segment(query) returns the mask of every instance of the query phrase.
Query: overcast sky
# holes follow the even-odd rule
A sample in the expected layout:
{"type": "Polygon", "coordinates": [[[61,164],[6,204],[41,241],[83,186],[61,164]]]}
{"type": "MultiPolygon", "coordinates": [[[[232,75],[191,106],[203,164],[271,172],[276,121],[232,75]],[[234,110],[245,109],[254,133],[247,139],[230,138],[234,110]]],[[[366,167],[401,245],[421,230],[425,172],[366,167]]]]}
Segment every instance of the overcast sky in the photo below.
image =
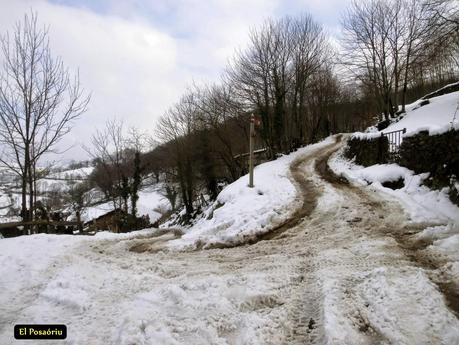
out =
{"type": "Polygon", "coordinates": [[[85,159],[84,151],[79,148],[83,142],[87,142],[95,128],[101,128],[107,119],[115,117],[123,120],[126,124],[153,131],[156,121],[172,103],[176,101],[192,81],[199,83],[217,81],[221,72],[236,49],[246,46],[250,28],[256,27],[267,17],[277,18],[286,15],[295,15],[308,12],[332,35],[337,35],[341,15],[348,1],[338,0],[79,0],[0,0],[0,33],[4,33],[30,9],[37,12],[41,23],[49,25],[53,53],[62,57],[65,64],[74,72],[79,68],[82,86],[93,94],[88,112],[77,122],[63,145],[75,147],[65,154],[66,158],[85,159]]]}

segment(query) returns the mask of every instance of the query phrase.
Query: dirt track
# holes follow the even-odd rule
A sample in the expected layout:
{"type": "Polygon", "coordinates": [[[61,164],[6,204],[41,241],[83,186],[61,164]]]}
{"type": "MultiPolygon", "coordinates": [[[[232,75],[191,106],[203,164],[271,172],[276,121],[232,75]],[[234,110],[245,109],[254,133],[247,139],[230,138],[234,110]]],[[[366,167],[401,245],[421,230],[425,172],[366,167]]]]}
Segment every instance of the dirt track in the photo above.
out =
{"type": "MultiPolygon", "coordinates": [[[[338,135],[335,143],[316,150],[293,163],[290,171],[296,186],[303,198],[303,205],[291,219],[270,232],[250,241],[245,245],[229,248],[222,247],[180,255],[180,260],[199,261],[192,275],[200,275],[205,266],[203,261],[212,266],[218,266],[218,274],[231,273],[246,277],[255,272],[263,272],[270,285],[277,286],[267,298],[247,303],[247,308],[273,314],[275,309],[282,309],[286,314],[288,322],[276,321],[280,324],[275,337],[266,337],[265,344],[276,344],[280,342],[287,344],[322,344],[328,341],[339,343],[338,339],[329,338],[324,323],[324,292],[322,275],[332,274],[336,278],[341,290],[348,293],[336,302],[343,313],[358,309],[355,314],[349,313],[349,322],[359,334],[361,342],[365,344],[385,344],[391,342],[374,328],[365,315],[365,306],[354,306],[353,290],[361,282],[354,276],[380,267],[397,268],[414,267],[437,268],[440,263],[437,258],[430,258],[417,253],[420,243],[411,243],[407,236],[423,229],[430,224],[407,225],[406,216],[398,204],[373,192],[349,185],[347,181],[333,174],[327,163],[331,155],[343,146],[342,135],[338,135]],[[359,248],[353,251],[353,245],[358,247],[362,243],[375,243],[376,249],[359,248]]],[[[452,311],[457,312],[457,295],[455,287],[437,284],[443,291],[452,311]]],[[[227,339],[230,345],[237,334],[227,334],[227,339]]]]}
{"type": "MultiPolygon", "coordinates": [[[[407,225],[406,217],[397,203],[368,190],[353,187],[334,175],[327,167],[328,158],[344,144],[338,135],[336,142],[313,151],[292,164],[291,171],[296,186],[303,197],[303,206],[290,221],[252,243],[232,248],[218,248],[181,253],[157,251],[178,234],[166,233],[156,237],[101,241],[75,250],[59,261],[60,267],[52,267],[44,276],[51,280],[62,267],[68,272],[77,271],[95,294],[86,308],[85,317],[66,308],[51,310],[69,325],[78,325],[83,338],[78,343],[98,344],[119,343],[124,333],[134,331],[140,327],[139,336],[145,333],[145,324],[133,319],[126,319],[126,313],[135,313],[133,297],[150,290],[159,291],[179,290],[184,294],[191,290],[193,298],[203,298],[189,316],[161,313],[160,321],[177,332],[180,344],[200,343],[192,326],[196,318],[215,330],[227,344],[241,344],[246,332],[255,332],[260,344],[385,344],[396,343],[381,332],[375,323],[368,305],[360,294],[365,274],[379,268],[404,273],[419,267],[434,268],[440,264],[441,260],[420,254],[420,243],[410,242],[410,235],[422,229],[427,224],[407,225]],[[235,299],[228,298],[226,309],[220,311],[217,304],[206,304],[206,300],[212,297],[212,291],[219,296],[237,295],[235,299]],[[346,327],[352,334],[352,341],[340,338],[335,326],[346,327]],[[251,327],[244,329],[244,322],[236,326],[240,320],[258,320],[259,324],[255,330],[251,327]],[[84,276],[95,269],[113,272],[112,276],[84,276]],[[330,309],[344,321],[344,325],[335,325],[330,318],[330,309]],[[124,318],[123,324],[117,326],[115,337],[111,330],[124,318]],[[93,334],[89,331],[96,323],[98,331],[93,334]],[[187,289],[183,290],[184,284],[192,284],[187,289]],[[201,292],[196,286],[204,286],[201,292]],[[128,305],[125,310],[119,305],[128,305]]],[[[10,323],[31,318],[31,310],[12,310],[4,318],[10,323]]],[[[453,311],[457,308],[456,287],[440,285],[453,311]]],[[[410,344],[415,344],[417,335],[412,333],[402,317],[399,322],[402,333],[410,344]]],[[[426,329],[426,344],[438,344],[438,329],[426,329]]],[[[166,298],[151,305],[167,303],[166,298]]],[[[158,322],[158,318],[152,317],[151,322],[158,322]]],[[[170,307],[166,304],[162,311],[170,307]]]]}
{"type": "MultiPolygon", "coordinates": [[[[231,271],[238,275],[247,275],[261,271],[272,284],[280,286],[272,292],[272,298],[258,301],[253,308],[267,312],[281,307],[287,314],[288,322],[283,322],[278,335],[285,344],[320,344],[335,340],[325,337],[328,330],[324,328],[324,291],[321,275],[331,272],[335,275],[343,291],[348,291],[349,295],[343,297],[339,308],[345,313],[349,310],[360,310],[354,315],[349,315],[349,320],[365,344],[379,344],[390,343],[371,324],[365,316],[365,307],[352,305],[353,288],[361,282],[355,279],[357,273],[367,272],[380,267],[397,268],[412,267],[435,268],[440,264],[436,258],[429,258],[417,253],[419,243],[410,243],[407,236],[424,229],[428,224],[407,225],[406,216],[398,204],[373,192],[349,185],[347,181],[333,174],[327,163],[331,155],[343,146],[343,140],[340,134],[334,143],[316,150],[293,163],[290,171],[296,186],[303,198],[303,205],[290,220],[270,232],[252,240],[246,245],[224,249],[224,245],[214,249],[183,254],[192,261],[202,256],[210,262],[217,262],[220,273],[231,271]],[[353,245],[358,247],[361,243],[384,243],[379,248],[369,250],[362,247],[352,253],[353,245]]],[[[443,290],[452,310],[457,312],[457,296],[454,287],[437,284],[443,290]]],[[[266,343],[278,343],[267,338],[266,343]]]]}

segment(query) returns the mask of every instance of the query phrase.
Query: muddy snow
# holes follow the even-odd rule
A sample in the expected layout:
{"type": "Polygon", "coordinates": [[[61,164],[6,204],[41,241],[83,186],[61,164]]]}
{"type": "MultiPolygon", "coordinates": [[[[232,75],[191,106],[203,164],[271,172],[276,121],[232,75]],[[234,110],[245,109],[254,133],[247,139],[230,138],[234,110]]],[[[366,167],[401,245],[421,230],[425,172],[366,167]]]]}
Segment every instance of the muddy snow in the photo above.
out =
{"type": "Polygon", "coordinates": [[[457,254],[450,250],[457,247],[457,226],[451,223],[416,223],[392,195],[376,188],[350,185],[332,173],[327,163],[332,154],[343,146],[342,137],[335,137],[288,162],[294,169],[289,177],[300,198],[292,201],[294,222],[279,226],[272,236],[258,236],[248,244],[240,243],[236,246],[203,250],[171,250],[169,244],[180,236],[179,232],[151,229],[124,235],[102,234],[91,237],[37,235],[0,240],[0,344],[22,344],[12,338],[15,323],[65,323],[68,329],[67,344],[387,344],[459,344],[459,323],[457,317],[457,254]]]}

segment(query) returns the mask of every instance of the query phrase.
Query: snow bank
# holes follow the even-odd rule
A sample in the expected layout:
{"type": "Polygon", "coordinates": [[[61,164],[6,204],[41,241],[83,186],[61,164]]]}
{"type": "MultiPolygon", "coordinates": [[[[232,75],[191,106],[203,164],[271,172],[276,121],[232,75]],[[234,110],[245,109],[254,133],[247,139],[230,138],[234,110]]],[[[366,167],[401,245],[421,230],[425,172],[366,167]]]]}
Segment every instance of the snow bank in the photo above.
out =
{"type": "Polygon", "coordinates": [[[356,138],[362,140],[367,139],[367,140],[376,138],[381,137],[381,132],[354,132],[351,137],[354,138],[356,138]]]}
{"type": "Polygon", "coordinates": [[[194,248],[199,245],[208,246],[216,243],[235,244],[244,242],[248,239],[267,232],[288,219],[300,205],[301,201],[291,180],[289,168],[292,163],[303,156],[332,143],[334,139],[330,137],[319,143],[305,147],[292,154],[284,156],[276,160],[262,164],[256,167],[254,172],[255,188],[248,188],[248,174],[228,186],[218,195],[217,199],[208,212],[205,217],[192,226],[182,238],[170,243],[169,247],[173,249],[194,248]]]}
{"type": "Polygon", "coordinates": [[[429,135],[441,134],[451,129],[452,128],[459,129],[459,116],[456,116],[454,123],[452,122],[459,102],[459,91],[429,99],[429,104],[420,107],[421,99],[411,104],[406,106],[407,112],[405,116],[399,121],[392,124],[383,131],[386,132],[400,130],[406,127],[407,131],[405,137],[413,135],[425,130],[429,131],[429,135]]]}
{"type": "Polygon", "coordinates": [[[378,268],[365,275],[362,282],[357,289],[365,307],[362,313],[376,331],[395,344],[428,344],[433,339],[437,339],[439,344],[459,344],[459,323],[456,317],[449,310],[445,304],[444,298],[435,285],[431,282],[422,269],[411,267],[401,268],[378,268]]]}
{"type": "Polygon", "coordinates": [[[444,239],[438,240],[433,243],[434,246],[436,246],[445,251],[455,253],[459,248],[459,233],[444,239]]]}
{"type": "MultiPolygon", "coordinates": [[[[421,99],[413,103],[406,106],[406,114],[402,114],[397,121],[393,123],[383,130],[384,133],[399,130],[406,128],[407,131],[404,137],[412,136],[422,131],[428,131],[430,135],[441,134],[450,130],[453,128],[459,130],[459,114],[457,114],[453,123],[453,118],[459,103],[459,91],[428,99],[428,104],[421,106],[421,103],[426,101],[421,99]]],[[[382,132],[368,133],[355,132],[352,136],[362,139],[371,139],[380,136],[382,132]]]]}
{"type": "Polygon", "coordinates": [[[257,313],[257,306],[241,303],[247,300],[267,299],[271,296],[262,295],[263,283],[255,290],[250,292],[239,286],[233,286],[235,280],[227,276],[210,276],[209,279],[196,279],[191,282],[185,281],[181,284],[173,283],[167,283],[161,284],[150,291],[136,295],[132,300],[120,305],[123,316],[113,333],[113,337],[119,345],[142,344],[228,344],[227,338],[231,338],[235,344],[262,344],[259,338],[268,338],[275,343],[279,343],[282,339],[276,339],[276,335],[269,337],[269,332],[273,330],[277,325],[268,319],[257,313]]]}
{"type": "MultiPolygon", "coordinates": [[[[449,261],[459,261],[459,223],[450,222],[449,224],[439,226],[429,227],[415,235],[416,239],[431,244],[424,250],[431,254],[435,257],[440,257],[449,261]]],[[[459,282],[459,262],[456,262],[457,268],[457,272],[454,278],[459,282]]]]}
{"type": "Polygon", "coordinates": [[[429,240],[432,242],[436,240],[442,239],[446,238],[455,234],[459,234],[459,224],[450,223],[446,225],[435,226],[426,228],[421,232],[416,235],[418,240],[429,240]]]}
{"type": "Polygon", "coordinates": [[[152,228],[148,229],[144,229],[130,232],[126,233],[115,233],[108,231],[103,231],[97,232],[93,237],[99,240],[118,240],[116,241],[123,240],[133,239],[135,238],[154,235],[156,232],[160,232],[161,230],[157,228],[152,228]]]}
{"type": "Polygon", "coordinates": [[[408,176],[413,173],[409,170],[396,164],[388,164],[384,165],[378,164],[369,167],[363,168],[357,172],[360,178],[370,183],[378,182],[382,183],[395,181],[408,175],[408,176]]]}
{"type": "MultiPolygon", "coordinates": [[[[20,293],[27,293],[27,289],[34,286],[45,277],[53,261],[57,258],[61,257],[77,245],[91,238],[84,236],[58,235],[36,234],[38,235],[22,236],[11,238],[5,238],[0,241],[0,287],[2,292],[0,295],[0,305],[5,306],[9,305],[15,307],[14,303],[11,299],[13,295],[20,299],[20,293]]],[[[57,290],[51,285],[43,294],[50,298],[57,298],[58,293],[63,299],[65,294],[57,290]]]]}
{"type": "Polygon", "coordinates": [[[432,190],[422,185],[423,180],[427,178],[428,174],[423,174],[415,175],[413,171],[400,166],[396,164],[383,164],[371,166],[366,168],[355,164],[343,157],[343,149],[334,154],[329,162],[330,167],[336,174],[344,177],[352,183],[356,185],[369,185],[373,188],[395,197],[404,207],[410,216],[412,221],[419,222],[435,222],[443,223],[454,222],[459,223],[459,208],[450,201],[447,188],[440,190],[432,190]],[[395,181],[400,178],[404,180],[404,187],[400,189],[394,190],[384,187],[381,183],[395,181]]]}

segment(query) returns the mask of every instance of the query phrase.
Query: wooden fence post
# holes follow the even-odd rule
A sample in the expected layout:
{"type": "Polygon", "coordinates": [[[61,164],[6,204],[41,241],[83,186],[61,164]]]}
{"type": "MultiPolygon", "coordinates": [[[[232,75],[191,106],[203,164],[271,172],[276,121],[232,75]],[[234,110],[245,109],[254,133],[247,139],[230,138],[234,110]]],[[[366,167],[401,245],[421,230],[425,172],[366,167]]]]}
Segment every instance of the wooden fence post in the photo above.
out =
{"type": "Polygon", "coordinates": [[[253,174],[254,166],[254,145],[255,127],[254,129],[255,123],[255,118],[253,114],[252,113],[250,120],[250,128],[249,149],[249,187],[252,188],[254,187],[254,178],[253,174]]]}

